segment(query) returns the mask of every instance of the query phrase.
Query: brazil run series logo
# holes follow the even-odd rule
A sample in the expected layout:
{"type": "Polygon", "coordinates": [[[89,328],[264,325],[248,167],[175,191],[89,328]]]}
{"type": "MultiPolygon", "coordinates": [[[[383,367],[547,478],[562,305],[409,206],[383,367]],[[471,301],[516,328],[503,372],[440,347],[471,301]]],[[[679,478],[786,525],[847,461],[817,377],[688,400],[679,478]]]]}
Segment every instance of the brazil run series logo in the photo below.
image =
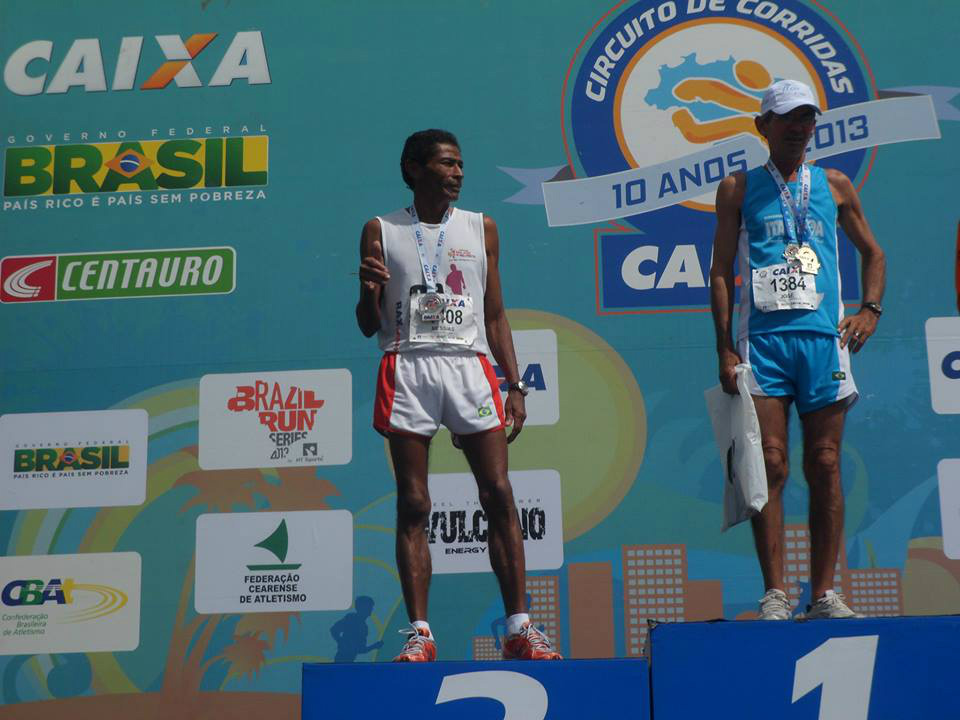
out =
{"type": "MultiPolygon", "coordinates": [[[[764,90],[777,80],[789,77],[810,84],[824,109],[868,101],[874,93],[864,73],[865,60],[852,52],[853,42],[836,19],[795,0],[672,0],[665,2],[620,3],[604,15],[575,58],[565,85],[564,138],[569,163],[578,177],[604,175],[633,168],[652,166],[704,150],[743,134],[757,134],[753,125],[764,90]]],[[[708,276],[714,226],[712,191],[678,205],[627,218],[627,223],[597,230],[599,311],[617,312],[709,306],[708,276]]],[[[619,188],[618,207],[644,202],[635,193],[658,197],[686,191],[747,167],[742,153],[725,153],[719,146],[715,156],[674,176],[665,174],[659,187],[619,188]]],[[[866,164],[868,150],[858,150],[826,159],[821,164],[842,170],[856,182],[866,164]]],[[[848,242],[840,243],[844,298],[859,296],[854,251],[848,242]]],[[[848,128],[817,127],[818,146],[848,128]]]]}
{"type": "Polygon", "coordinates": [[[72,88],[80,88],[85,92],[144,90],[161,90],[171,85],[181,88],[229,86],[236,81],[244,81],[250,85],[271,84],[271,79],[262,34],[255,30],[235,33],[228,43],[216,33],[195,33],[185,39],[180,35],[157,35],[147,42],[143,36],[125,36],[118,41],[93,38],[74,39],[64,51],[65,44],[46,39],[33,40],[18,47],[6,57],[4,67],[4,82],[8,92],[23,96],[66,93],[72,88]],[[192,63],[201,53],[220,56],[212,76],[202,79],[192,63]],[[157,48],[162,58],[161,63],[150,69],[143,57],[145,53],[155,57],[157,48]]]}
{"type": "Polygon", "coordinates": [[[210,248],[197,248],[23,256],[9,256],[0,260],[0,302],[9,303],[78,300],[90,300],[220,294],[234,291],[236,278],[236,253],[232,247],[210,248]]]}
{"type": "Polygon", "coordinates": [[[199,464],[204,470],[346,464],[352,456],[352,380],[347,369],[323,369],[273,372],[203,375],[199,389],[199,464]]]}

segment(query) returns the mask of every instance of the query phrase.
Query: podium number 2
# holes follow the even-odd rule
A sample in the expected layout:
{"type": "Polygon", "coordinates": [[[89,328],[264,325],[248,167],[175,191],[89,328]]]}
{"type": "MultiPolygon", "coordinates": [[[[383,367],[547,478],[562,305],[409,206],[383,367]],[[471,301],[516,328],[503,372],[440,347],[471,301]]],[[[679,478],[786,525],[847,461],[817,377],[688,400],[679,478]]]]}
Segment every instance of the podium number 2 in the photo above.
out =
{"type": "Polygon", "coordinates": [[[443,680],[435,704],[440,704],[462,699],[475,698],[486,698],[495,700],[501,703],[506,710],[502,720],[543,720],[546,716],[548,701],[547,693],[543,685],[533,678],[520,673],[505,671],[480,671],[446,676],[443,680]]]}
{"type": "Polygon", "coordinates": [[[792,704],[818,687],[822,685],[822,690],[818,720],[867,720],[878,638],[877,634],[867,636],[831,638],[796,661],[793,687],[792,704]]]}

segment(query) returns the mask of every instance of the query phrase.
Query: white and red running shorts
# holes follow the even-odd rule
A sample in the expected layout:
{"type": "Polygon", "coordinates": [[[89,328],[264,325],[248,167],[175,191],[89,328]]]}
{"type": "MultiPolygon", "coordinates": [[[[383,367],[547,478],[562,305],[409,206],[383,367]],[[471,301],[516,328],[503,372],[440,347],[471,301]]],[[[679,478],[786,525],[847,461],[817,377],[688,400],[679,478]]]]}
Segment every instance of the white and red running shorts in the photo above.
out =
{"type": "Polygon", "coordinates": [[[485,354],[456,354],[402,353],[388,352],[382,358],[378,374],[374,413],[374,428],[382,434],[401,433],[432,437],[442,424],[455,434],[462,435],[501,429],[505,426],[503,406],[499,389],[500,381],[485,354]]]}

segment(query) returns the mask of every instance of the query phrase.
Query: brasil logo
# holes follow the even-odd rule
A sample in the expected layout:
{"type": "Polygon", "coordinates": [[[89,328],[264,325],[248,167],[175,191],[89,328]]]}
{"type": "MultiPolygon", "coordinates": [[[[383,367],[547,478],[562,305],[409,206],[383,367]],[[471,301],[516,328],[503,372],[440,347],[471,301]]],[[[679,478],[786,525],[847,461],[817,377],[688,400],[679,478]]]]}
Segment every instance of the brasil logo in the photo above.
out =
{"type": "MultiPolygon", "coordinates": [[[[642,187],[643,193],[661,198],[693,189],[747,167],[740,155],[724,152],[722,142],[756,133],[753,123],[764,91],[775,81],[789,77],[810,85],[824,110],[869,101],[876,93],[863,72],[867,62],[850,50],[854,42],[834,17],[820,14],[798,0],[671,0],[667,2],[620,3],[603,16],[575,56],[564,87],[564,140],[569,167],[577,177],[605,175],[635,168],[653,166],[715,147],[716,153],[698,165],[664,177],[659,187],[642,187]]],[[[624,312],[709,306],[707,280],[712,248],[714,193],[710,191],[654,212],[627,217],[628,224],[597,231],[599,311],[624,312]]],[[[822,165],[840,169],[856,182],[865,180],[868,150],[858,150],[823,159],[822,165]]],[[[840,257],[845,299],[858,295],[854,251],[848,242],[842,242],[840,257]]],[[[814,133],[818,148],[838,140],[837,129],[828,124],[814,133]]],[[[617,185],[617,206],[640,201],[617,185]]]]}

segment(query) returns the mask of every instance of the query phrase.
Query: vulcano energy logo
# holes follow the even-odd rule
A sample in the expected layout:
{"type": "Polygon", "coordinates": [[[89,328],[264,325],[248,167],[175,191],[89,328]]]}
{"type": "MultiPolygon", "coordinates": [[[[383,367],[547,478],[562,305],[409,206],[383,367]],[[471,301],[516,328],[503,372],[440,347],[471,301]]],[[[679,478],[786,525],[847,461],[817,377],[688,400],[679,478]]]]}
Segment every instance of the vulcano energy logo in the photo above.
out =
{"type": "Polygon", "coordinates": [[[268,185],[268,135],[250,135],[241,137],[129,141],[87,144],[42,145],[6,148],[3,189],[5,210],[31,209],[37,206],[16,199],[22,198],[76,194],[224,188],[243,188],[268,185]]]}
{"type": "Polygon", "coordinates": [[[48,301],[87,300],[231,293],[235,288],[236,270],[235,250],[229,247],[197,248],[28,256],[9,256],[0,260],[0,303],[48,301]]]}

